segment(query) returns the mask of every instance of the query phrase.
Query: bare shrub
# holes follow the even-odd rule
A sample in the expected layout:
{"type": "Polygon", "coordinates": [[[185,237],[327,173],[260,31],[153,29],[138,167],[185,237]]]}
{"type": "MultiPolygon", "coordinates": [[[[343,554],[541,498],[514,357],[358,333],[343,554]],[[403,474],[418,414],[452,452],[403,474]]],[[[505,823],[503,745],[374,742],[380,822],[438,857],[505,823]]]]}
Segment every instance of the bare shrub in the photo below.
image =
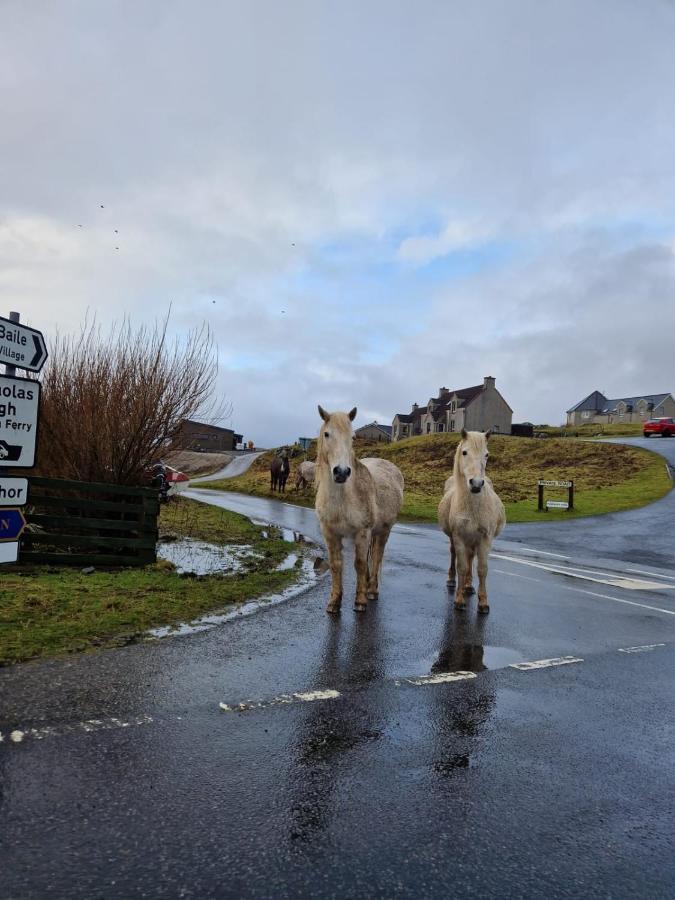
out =
{"type": "Polygon", "coordinates": [[[114,326],[104,335],[96,322],[85,322],[78,336],[59,336],[51,343],[48,364],[43,376],[43,398],[41,407],[37,473],[53,477],[121,484],[143,484],[147,467],[160,459],[183,419],[193,417],[198,411],[207,419],[224,412],[213,408],[212,393],[217,371],[216,349],[210,329],[204,325],[173,341],[167,337],[168,317],[160,323],[134,328],[128,320],[114,326]]]}

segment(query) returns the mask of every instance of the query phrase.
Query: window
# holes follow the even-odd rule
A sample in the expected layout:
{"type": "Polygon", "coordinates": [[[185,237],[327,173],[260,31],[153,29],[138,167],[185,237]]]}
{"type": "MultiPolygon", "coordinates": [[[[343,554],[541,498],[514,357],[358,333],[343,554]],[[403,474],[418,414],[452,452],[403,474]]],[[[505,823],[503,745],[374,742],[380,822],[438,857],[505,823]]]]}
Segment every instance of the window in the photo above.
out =
{"type": "Polygon", "coordinates": [[[427,423],[426,428],[426,433],[430,433],[431,429],[431,423],[427,423]]]}
{"type": "Polygon", "coordinates": [[[453,432],[455,431],[455,421],[456,420],[452,419],[450,421],[450,431],[453,432]]]}
{"type": "Polygon", "coordinates": [[[586,419],[590,418],[591,412],[592,411],[586,410],[582,412],[582,418],[586,419]]]}
{"type": "Polygon", "coordinates": [[[444,430],[444,425],[443,423],[439,423],[437,427],[437,431],[439,432],[443,432],[444,430]]]}

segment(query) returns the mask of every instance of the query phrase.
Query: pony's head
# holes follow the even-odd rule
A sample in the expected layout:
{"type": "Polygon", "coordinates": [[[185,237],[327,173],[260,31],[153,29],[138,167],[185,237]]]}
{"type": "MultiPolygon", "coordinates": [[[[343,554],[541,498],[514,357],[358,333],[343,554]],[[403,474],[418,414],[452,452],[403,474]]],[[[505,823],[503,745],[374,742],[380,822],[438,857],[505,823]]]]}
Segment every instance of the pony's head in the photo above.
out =
{"type": "Polygon", "coordinates": [[[456,451],[454,472],[466,480],[467,485],[471,492],[477,494],[482,491],[485,481],[486,466],[489,454],[487,445],[491,432],[468,432],[462,429],[460,442],[456,451]]]}
{"type": "Polygon", "coordinates": [[[335,482],[339,484],[345,483],[352,473],[353,463],[353,436],[352,423],[357,413],[356,406],[349,413],[341,412],[328,413],[320,405],[318,409],[323,422],[318,438],[317,459],[318,464],[327,466],[335,482]]]}

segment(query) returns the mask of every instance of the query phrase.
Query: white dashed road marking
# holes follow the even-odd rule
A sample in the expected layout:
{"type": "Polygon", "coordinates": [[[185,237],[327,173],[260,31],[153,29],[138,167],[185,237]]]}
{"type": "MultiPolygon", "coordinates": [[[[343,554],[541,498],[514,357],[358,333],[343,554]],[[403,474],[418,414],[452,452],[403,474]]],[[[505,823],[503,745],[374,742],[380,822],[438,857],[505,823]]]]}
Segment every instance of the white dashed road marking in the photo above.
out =
{"type": "Polygon", "coordinates": [[[417,686],[432,685],[476,678],[476,673],[465,671],[450,672],[438,673],[411,678],[401,679],[395,682],[398,685],[405,683],[417,686]]]}
{"type": "Polygon", "coordinates": [[[263,709],[278,705],[286,705],[301,702],[312,702],[322,700],[329,700],[336,699],[342,695],[335,689],[323,689],[282,695],[269,700],[253,701],[248,701],[237,704],[230,705],[222,702],[218,705],[220,709],[227,712],[238,712],[263,709]]]}
{"type": "MultiPolygon", "coordinates": [[[[11,743],[20,743],[27,739],[41,740],[45,738],[83,732],[87,733],[126,728],[152,723],[154,719],[146,714],[126,719],[122,719],[115,717],[85,720],[85,721],[57,726],[50,726],[19,728],[15,729],[7,735],[11,743]]],[[[4,741],[4,736],[0,732],[0,742],[4,741]]]]}
{"type": "Polygon", "coordinates": [[[618,652],[627,653],[636,653],[647,652],[657,648],[666,646],[666,643],[659,643],[655,644],[630,647],[626,648],[619,648],[618,652]]]}
{"type": "Polygon", "coordinates": [[[576,663],[580,663],[584,661],[582,658],[571,656],[562,657],[511,664],[510,667],[523,671],[527,671],[576,663]]]}

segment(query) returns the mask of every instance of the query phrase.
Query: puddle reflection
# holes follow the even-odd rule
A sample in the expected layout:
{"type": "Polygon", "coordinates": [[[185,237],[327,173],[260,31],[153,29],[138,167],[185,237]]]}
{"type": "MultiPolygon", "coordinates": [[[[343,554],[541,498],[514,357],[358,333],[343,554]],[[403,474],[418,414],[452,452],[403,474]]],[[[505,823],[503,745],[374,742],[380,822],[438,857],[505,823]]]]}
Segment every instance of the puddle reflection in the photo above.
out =
{"type": "MultiPolygon", "coordinates": [[[[432,767],[435,773],[444,777],[453,777],[470,768],[477,748],[477,740],[483,732],[495,706],[495,693],[484,679],[476,679],[467,683],[466,689],[459,691],[430,691],[428,696],[435,740],[432,756],[432,767]]],[[[446,620],[436,660],[430,668],[433,673],[460,671],[470,671],[477,674],[488,669],[484,639],[485,619],[468,618],[466,611],[461,613],[450,611],[446,620]]],[[[512,654],[505,648],[492,648],[505,654],[512,654]]]]}
{"type": "MultiPolygon", "coordinates": [[[[381,713],[366,699],[360,700],[357,693],[348,700],[343,697],[337,703],[310,705],[299,724],[290,773],[291,787],[290,829],[289,836],[292,846],[297,848],[312,842],[327,830],[333,813],[336,787],[358,764],[358,754],[363,747],[379,739],[385,729],[381,713]]],[[[366,615],[354,619],[345,629],[345,622],[339,619],[328,619],[320,663],[312,682],[316,689],[333,687],[343,692],[382,678],[384,667],[382,648],[383,638],[378,604],[370,604],[366,615]]]]}

